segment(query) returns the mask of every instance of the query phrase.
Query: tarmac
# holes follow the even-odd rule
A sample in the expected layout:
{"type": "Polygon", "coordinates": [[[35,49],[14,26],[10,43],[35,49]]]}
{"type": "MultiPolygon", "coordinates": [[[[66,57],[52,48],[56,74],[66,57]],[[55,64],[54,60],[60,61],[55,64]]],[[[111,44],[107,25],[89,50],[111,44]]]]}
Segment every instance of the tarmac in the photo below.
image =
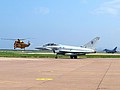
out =
{"type": "Polygon", "coordinates": [[[43,59],[19,58],[0,58],[0,90],[120,90],[120,59],[118,58],[96,58],[76,59],[43,59]]]}

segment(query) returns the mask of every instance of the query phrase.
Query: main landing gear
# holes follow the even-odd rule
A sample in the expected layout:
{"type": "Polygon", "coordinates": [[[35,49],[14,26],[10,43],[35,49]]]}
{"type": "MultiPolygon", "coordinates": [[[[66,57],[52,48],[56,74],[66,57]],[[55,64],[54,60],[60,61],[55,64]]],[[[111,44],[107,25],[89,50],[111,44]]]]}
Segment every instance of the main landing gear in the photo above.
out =
{"type": "Polygon", "coordinates": [[[77,59],[77,55],[71,55],[70,58],[73,59],[77,59]]]}
{"type": "MultiPolygon", "coordinates": [[[[71,54],[70,59],[77,59],[77,55],[72,55],[71,54]]],[[[57,59],[58,58],[56,53],[55,59],[57,59]]]]}

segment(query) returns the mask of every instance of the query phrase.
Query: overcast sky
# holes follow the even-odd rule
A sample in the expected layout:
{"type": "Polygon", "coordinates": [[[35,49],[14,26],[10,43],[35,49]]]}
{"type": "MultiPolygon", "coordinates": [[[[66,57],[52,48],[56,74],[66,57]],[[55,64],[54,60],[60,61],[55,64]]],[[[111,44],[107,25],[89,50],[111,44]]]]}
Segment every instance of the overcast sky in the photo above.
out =
{"type": "MultiPolygon", "coordinates": [[[[120,47],[120,0],[69,0],[0,0],[0,38],[31,38],[29,39],[25,41],[26,43],[30,40],[33,44],[27,49],[33,49],[37,46],[50,42],[53,42],[62,44],[75,45],[79,46],[83,45],[92,39],[97,36],[101,37],[99,44],[98,42],[97,48],[112,48],[116,46],[120,47]]],[[[8,41],[0,40],[0,48],[13,48],[13,42],[15,41],[8,41]]]]}

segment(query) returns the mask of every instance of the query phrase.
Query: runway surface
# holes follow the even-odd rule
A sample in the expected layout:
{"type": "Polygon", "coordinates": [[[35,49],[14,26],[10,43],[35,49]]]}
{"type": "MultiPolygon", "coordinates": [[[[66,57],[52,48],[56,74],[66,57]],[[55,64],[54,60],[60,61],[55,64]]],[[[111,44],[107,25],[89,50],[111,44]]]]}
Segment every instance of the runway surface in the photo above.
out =
{"type": "Polygon", "coordinates": [[[113,59],[115,58],[108,59],[110,58],[105,59],[101,58],[97,59],[93,58],[87,59],[78,59],[74,60],[68,59],[37,59],[17,58],[0,58],[0,90],[120,90],[120,59],[113,59]]]}

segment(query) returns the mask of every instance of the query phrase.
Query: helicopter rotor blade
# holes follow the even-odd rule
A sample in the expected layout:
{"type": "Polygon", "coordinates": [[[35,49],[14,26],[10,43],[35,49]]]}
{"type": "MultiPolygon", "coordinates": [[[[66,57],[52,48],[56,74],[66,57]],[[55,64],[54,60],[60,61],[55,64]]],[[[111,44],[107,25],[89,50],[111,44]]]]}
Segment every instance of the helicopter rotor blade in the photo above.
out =
{"type": "Polygon", "coordinates": [[[14,39],[2,38],[0,39],[3,40],[19,40],[17,39],[21,40],[25,40],[29,38],[21,39],[23,38],[14,39]]]}
{"type": "Polygon", "coordinates": [[[1,38],[1,40],[15,40],[17,39],[13,39],[1,38]]]}

